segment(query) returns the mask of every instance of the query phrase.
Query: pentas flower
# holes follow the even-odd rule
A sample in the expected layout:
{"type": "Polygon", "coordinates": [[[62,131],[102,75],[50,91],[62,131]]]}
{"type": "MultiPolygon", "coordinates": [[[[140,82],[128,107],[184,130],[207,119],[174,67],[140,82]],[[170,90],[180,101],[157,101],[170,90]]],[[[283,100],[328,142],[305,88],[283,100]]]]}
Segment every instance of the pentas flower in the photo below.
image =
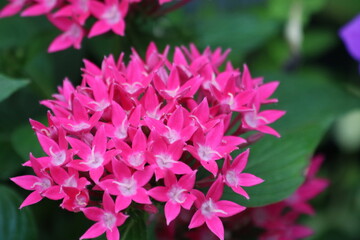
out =
{"type": "Polygon", "coordinates": [[[319,155],[313,158],[305,174],[305,181],[296,191],[296,192],[286,199],[280,202],[260,208],[253,209],[251,213],[253,221],[256,226],[264,229],[265,231],[259,238],[264,240],[273,239],[286,239],[293,240],[306,238],[313,234],[313,230],[306,226],[300,225],[296,223],[301,214],[315,215],[315,212],[309,201],[319,194],[324,191],[329,184],[329,180],[315,177],[315,176],[321,165],[324,159],[323,156],[319,155]]]}
{"type": "Polygon", "coordinates": [[[232,188],[233,191],[249,199],[249,196],[242,187],[243,186],[247,187],[256,185],[262,183],[263,181],[262,179],[248,173],[242,173],[246,165],[249,154],[249,149],[244,152],[240,154],[230,163],[230,158],[226,158],[223,166],[222,171],[224,177],[224,181],[228,186],[232,188]]]}
{"type": "Polygon", "coordinates": [[[94,207],[89,207],[82,210],[85,216],[89,219],[97,222],[86,231],[79,239],[84,239],[95,238],[101,235],[106,231],[106,236],[108,240],[116,240],[120,239],[120,234],[118,230],[118,226],[121,226],[126,220],[128,216],[120,212],[115,210],[115,206],[113,201],[109,194],[106,191],[103,196],[102,208],[94,207]]]}
{"type": "Polygon", "coordinates": [[[193,189],[192,194],[196,196],[195,205],[198,210],[195,213],[191,220],[189,227],[190,229],[201,226],[205,223],[213,233],[221,239],[224,239],[224,228],[222,223],[219,217],[230,217],[246,209],[244,207],[239,205],[233,202],[224,200],[220,200],[221,196],[223,192],[223,185],[222,178],[220,177],[213,183],[205,197],[202,192],[193,189]]]}
{"type": "Polygon", "coordinates": [[[182,206],[185,209],[189,210],[194,202],[196,198],[190,191],[194,188],[196,173],[194,170],[192,173],[184,175],[177,181],[175,175],[168,170],[165,175],[165,186],[163,187],[161,186],[153,188],[149,191],[149,195],[153,198],[157,200],[162,202],[166,202],[164,209],[165,212],[166,222],[168,226],[179,214],[182,206]]]}
{"type": "MultiPolygon", "coordinates": [[[[148,15],[152,14],[157,15],[163,7],[160,6],[174,0],[154,0],[150,1],[140,0],[8,0],[9,3],[2,9],[0,9],[0,18],[12,16],[20,12],[23,17],[46,15],[51,23],[63,32],[57,37],[53,41],[48,48],[48,52],[54,52],[63,50],[72,47],[79,50],[83,38],[87,36],[91,38],[111,31],[117,35],[124,36],[126,24],[125,19],[131,6],[142,3],[149,5],[141,8],[148,9],[148,15]],[[92,26],[87,29],[88,24],[91,20],[95,20],[92,26]]],[[[172,6],[172,10],[174,10],[190,0],[181,0],[178,5],[172,6]]],[[[137,8],[133,8],[133,11],[137,8]]]]}
{"type": "MultiPolygon", "coordinates": [[[[190,50],[178,47],[173,61],[167,57],[169,46],[161,53],[152,42],[147,51],[145,61],[134,49],[127,64],[123,63],[124,53],[116,61],[113,56],[106,56],[100,68],[86,59],[80,86],[73,86],[67,78],[51,100],[40,101],[51,110],[47,113],[48,125],[30,119],[33,128],[44,152],[44,156],[30,158],[24,165],[33,168],[36,176],[29,175],[11,178],[15,183],[32,192],[20,207],[33,204],[44,198],[63,201],[59,205],[68,211],[83,212],[87,218],[97,222],[81,238],[94,238],[106,232],[107,239],[119,239],[118,227],[125,221],[125,213],[130,213],[136,208],[153,214],[158,211],[157,207],[163,207],[167,224],[177,221],[182,211],[196,211],[188,227],[195,228],[205,224],[220,239],[224,239],[224,231],[220,218],[229,217],[242,211],[246,208],[221,198],[225,184],[232,188],[240,197],[250,198],[243,188],[259,184],[264,180],[249,173],[244,173],[250,149],[231,160],[234,150],[250,145],[260,132],[276,134],[263,130],[285,112],[277,110],[262,110],[263,105],[278,101],[270,98],[278,83],[263,83],[261,78],[252,78],[247,68],[245,74],[228,63],[224,71],[219,69],[227,54],[218,49],[213,52],[208,48],[202,53],[191,44],[190,50]],[[249,127],[247,112],[252,112],[252,106],[256,106],[257,127],[249,127]],[[247,140],[239,135],[249,131],[247,140]],[[211,187],[207,193],[199,192],[200,188],[205,191],[207,187],[211,187]]],[[[306,201],[309,197],[304,197],[290,203],[295,207],[299,201],[306,201]]]]}

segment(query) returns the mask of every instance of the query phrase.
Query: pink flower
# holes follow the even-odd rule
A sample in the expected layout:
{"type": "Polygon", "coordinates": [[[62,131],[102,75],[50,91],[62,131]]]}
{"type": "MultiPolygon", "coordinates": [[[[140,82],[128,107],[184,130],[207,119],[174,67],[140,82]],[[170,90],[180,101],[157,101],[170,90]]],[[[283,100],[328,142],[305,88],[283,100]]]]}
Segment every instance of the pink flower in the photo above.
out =
{"type": "Polygon", "coordinates": [[[234,215],[246,209],[244,207],[239,205],[233,202],[225,200],[220,200],[221,196],[223,192],[223,185],[222,178],[220,177],[213,183],[205,197],[201,191],[195,190],[191,191],[196,197],[195,205],[198,209],[195,213],[191,220],[189,227],[189,229],[199,227],[205,223],[212,232],[221,239],[224,240],[224,228],[222,223],[219,217],[229,217],[234,215]]]}
{"type": "Polygon", "coordinates": [[[80,24],[75,21],[69,20],[70,19],[64,17],[54,18],[49,17],[50,21],[63,32],[60,36],[56,37],[50,45],[48,50],[49,52],[53,52],[63,50],[68,48],[72,46],[77,49],[80,49],[82,40],[85,35],[85,32],[80,24]]]}
{"type": "Polygon", "coordinates": [[[10,0],[10,3],[3,8],[0,12],[0,18],[4,17],[8,17],[16,14],[20,11],[21,11],[25,4],[27,0],[10,0]]]}
{"type": "Polygon", "coordinates": [[[106,236],[108,240],[120,240],[120,234],[118,228],[120,226],[125,222],[128,216],[120,212],[115,210],[115,206],[113,201],[109,194],[106,191],[103,196],[102,206],[103,208],[94,207],[90,207],[82,209],[82,211],[87,218],[93,221],[97,222],[88,229],[79,239],[84,239],[95,238],[101,235],[106,231],[106,236]]]}
{"type": "Polygon", "coordinates": [[[37,3],[31,6],[25,10],[20,14],[23,16],[36,16],[45,14],[50,12],[61,0],[35,0],[37,3]]]}
{"type": "Polygon", "coordinates": [[[72,167],[80,171],[89,171],[90,176],[93,181],[97,183],[104,172],[104,165],[106,165],[116,153],[116,151],[106,151],[107,140],[103,126],[97,132],[92,143],[91,147],[86,144],[78,139],[68,137],[67,139],[75,151],[77,155],[82,159],[80,160],[74,160],[67,165],[70,167],[72,167]]]}
{"type": "MultiPolygon", "coordinates": [[[[44,156],[37,158],[31,157],[24,165],[33,168],[36,176],[22,176],[11,179],[20,186],[32,191],[21,207],[38,202],[44,197],[55,200],[62,200],[60,207],[75,212],[83,211],[87,217],[97,222],[81,238],[92,238],[107,232],[107,239],[119,239],[119,233],[115,228],[124,222],[125,218],[119,211],[128,211],[130,206],[151,213],[158,212],[157,206],[152,204],[150,197],[164,203],[165,218],[168,224],[178,219],[182,208],[189,210],[195,201],[196,212],[191,221],[190,229],[205,224],[220,238],[224,238],[224,229],[219,217],[229,217],[245,209],[235,203],[220,199],[225,183],[237,193],[250,198],[242,188],[259,184],[262,180],[249,173],[243,173],[248,157],[249,149],[232,160],[230,155],[245,143],[250,145],[259,132],[275,133],[267,125],[283,115],[282,111],[270,110],[262,111],[262,105],[277,101],[270,98],[278,83],[263,84],[261,78],[251,78],[250,73],[241,73],[230,64],[223,70],[218,69],[227,54],[218,49],[213,52],[208,48],[201,54],[192,44],[189,50],[177,47],[173,62],[167,57],[169,48],[160,53],[154,44],[149,45],[145,61],[133,50],[128,64],[123,63],[124,53],[117,60],[112,56],[105,57],[100,68],[85,59],[81,85],[74,87],[67,78],[52,99],[40,102],[50,109],[47,115],[48,125],[30,119],[32,126],[44,151],[44,156]],[[213,181],[217,177],[205,197],[197,188],[208,187],[213,181]],[[249,143],[240,135],[251,130],[257,132],[249,137],[249,143]],[[100,194],[104,195],[102,200],[95,197],[100,194]],[[116,197],[115,204],[109,195],[116,197]]],[[[65,26],[73,21],[62,16],[54,18],[54,22],[58,20],[65,26]]],[[[301,193],[300,203],[309,200],[305,193],[301,193]]],[[[115,2],[108,0],[103,6],[103,11],[110,4],[115,2]]],[[[289,206],[297,207],[299,201],[293,201],[289,206]]]]}
{"type": "Polygon", "coordinates": [[[237,149],[237,145],[247,142],[245,140],[239,137],[234,137],[233,141],[225,142],[223,145],[224,135],[223,137],[224,129],[224,125],[221,121],[218,125],[211,130],[205,135],[200,129],[194,134],[193,138],[194,146],[189,145],[185,147],[196,159],[200,161],[201,165],[215,176],[218,171],[218,164],[214,161],[225,157],[228,154],[234,150],[237,149]]]}
{"type": "Polygon", "coordinates": [[[262,183],[263,181],[262,179],[248,173],[242,173],[246,166],[249,154],[249,148],[246,151],[240,154],[233,160],[230,165],[230,158],[226,158],[222,170],[224,181],[228,186],[232,188],[233,191],[249,199],[249,196],[241,186],[247,187],[256,185],[262,183]]]}
{"type": "Polygon", "coordinates": [[[151,151],[154,156],[151,160],[151,164],[154,169],[156,180],[163,178],[165,173],[169,171],[175,174],[189,174],[193,172],[191,168],[186,164],[180,160],[181,155],[182,157],[184,143],[180,140],[177,141],[171,144],[167,144],[165,141],[158,137],[151,145],[151,151]]]}
{"type": "Polygon", "coordinates": [[[92,27],[89,34],[89,37],[93,37],[104,33],[112,29],[116,34],[123,36],[124,35],[125,25],[124,19],[127,13],[129,4],[127,0],[121,1],[121,3],[117,0],[105,0],[105,4],[97,1],[91,1],[90,6],[91,12],[99,19],[92,27]]]}
{"type": "Polygon", "coordinates": [[[63,195],[60,191],[60,187],[54,184],[52,179],[50,175],[43,171],[41,166],[37,159],[30,155],[30,160],[31,166],[35,172],[36,176],[30,175],[15,177],[11,178],[11,182],[12,181],[24,189],[33,191],[23,202],[20,207],[20,208],[37,203],[45,197],[55,200],[63,199],[63,195]]]}
{"type": "Polygon", "coordinates": [[[143,204],[151,204],[149,197],[146,190],[142,187],[149,181],[153,174],[151,167],[147,167],[142,171],[136,171],[132,174],[129,168],[125,164],[120,162],[116,160],[113,160],[112,163],[115,177],[113,178],[107,179],[101,182],[100,186],[111,194],[117,196],[116,200],[115,209],[118,211],[125,209],[130,205],[132,201],[143,204]]]}
{"type": "Polygon", "coordinates": [[[165,187],[160,186],[153,188],[149,191],[149,195],[155,199],[162,202],[166,202],[164,209],[167,225],[169,225],[179,214],[182,207],[188,210],[190,209],[196,197],[189,192],[193,189],[195,183],[196,171],[195,171],[190,174],[184,175],[177,181],[176,176],[168,171],[165,177],[165,187]]]}

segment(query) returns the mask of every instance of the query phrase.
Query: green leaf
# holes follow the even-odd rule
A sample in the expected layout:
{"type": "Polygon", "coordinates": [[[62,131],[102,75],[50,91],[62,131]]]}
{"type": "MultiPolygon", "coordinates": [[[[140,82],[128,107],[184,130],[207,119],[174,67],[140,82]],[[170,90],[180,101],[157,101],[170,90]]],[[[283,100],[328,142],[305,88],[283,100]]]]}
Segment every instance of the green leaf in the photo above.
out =
{"type": "Polygon", "coordinates": [[[1,85],[0,92],[0,102],[4,100],[10,96],[12,94],[21,88],[27,85],[30,82],[27,80],[17,80],[1,75],[0,76],[0,87],[1,85]]]}
{"type": "Polygon", "coordinates": [[[50,23],[46,19],[45,17],[37,18],[21,18],[17,16],[15,17],[5,18],[1,18],[0,25],[0,32],[3,34],[0,34],[0,50],[15,47],[23,46],[27,45],[32,42],[32,38],[40,32],[49,27],[50,27],[50,23]]]}
{"type": "Polygon", "coordinates": [[[145,213],[142,211],[134,210],[132,211],[131,211],[128,218],[125,223],[120,229],[121,239],[124,240],[146,240],[147,238],[147,227],[145,221],[145,213]]]}
{"type": "Polygon", "coordinates": [[[24,159],[22,160],[27,160],[29,159],[29,155],[30,151],[35,157],[39,157],[44,155],[44,154],[37,138],[35,134],[30,125],[31,124],[27,124],[17,128],[12,134],[11,137],[11,142],[13,147],[18,155],[19,155],[24,159]]]}
{"type": "Polygon", "coordinates": [[[239,56],[244,57],[246,54],[260,46],[276,33],[278,24],[274,20],[263,18],[254,14],[240,13],[224,13],[220,12],[202,21],[198,21],[197,29],[199,45],[203,47],[210,46],[213,48],[220,46],[227,48],[231,48],[239,59],[239,56]]]}
{"type": "Polygon", "coordinates": [[[266,78],[269,79],[281,79],[282,81],[277,93],[279,100],[279,104],[274,108],[286,110],[287,114],[272,126],[279,131],[282,136],[279,140],[272,136],[266,136],[251,147],[249,162],[245,172],[251,173],[265,180],[265,182],[256,186],[244,189],[251,195],[249,201],[233,192],[230,188],[226,188],[223,198],[237,202],[242,205],[251,207],[258,206],[262,206],[282,200],[292,194],[303,181],[303,172],[320,141],[335,118],[350,109],[360,105],[360,101],[342,91],[340,87],[334,84],[330,81],[328,76],[319,74],[302,74],[300,75],[280,75],[276,78],[266,78]]]}
{"type": "Polygon", "coordinates": [[[32,214],[29,209],[25,209],[19,210],[18,207],[20,206],[21,202],[20,198],[16,192],[9,188],[5,186],[0,186],[0,239],[13,240],[37,240],[37,232],[35,226],[35,221],[32,214]]]}
{"type": "Polygon", "coordinates": [[[19,161],[20,158],[16,153],[12,147],[11,143],[9,141],[5,141],[1,139],[0,142],[1,147],[0,154],[0,170],[1,168],[0,180],[8,180],[8,178],[12,177],[18,170],[22,168],[21,161],[19,161]]]}

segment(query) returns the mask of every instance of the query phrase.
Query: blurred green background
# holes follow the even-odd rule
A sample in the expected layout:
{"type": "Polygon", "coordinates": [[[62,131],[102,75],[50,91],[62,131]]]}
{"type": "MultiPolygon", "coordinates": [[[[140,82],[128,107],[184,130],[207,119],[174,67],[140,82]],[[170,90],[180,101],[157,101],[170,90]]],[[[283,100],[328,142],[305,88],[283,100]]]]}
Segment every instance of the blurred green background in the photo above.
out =
{"type": "MultiPolygon", "coordinates": [[[[0,20],[0,208],[0,239],[17,240],[78,239],[91,224],[80,214],[69,213],[59,208],[59,202],[45,200],[20,212],[16,209],[29,192],[22,190],[9,181],[9,177],[32,173],[20,165],[28,159],[29,151],[38,157],[43,154],[28,122],[29,117],[45,123],[47,109],[39,105],[40,100],[50,98],[65,77],[69,77],[74,84],[80,83],[82,59],[86,58],[100,65],[103,56],[111,53],[117,56],[122,51],[129,53],[132,46],[143,56],[149,42],[154,41],[161,50],[166,46],[187,45],[192,42],[202,50],[207,46],[233,49],[229,57],[234,66],[241,68],[244,63],[248,64],[253,76],[264,76],[266,81],[280,80],[281,84],[277,96],[280,102],[274,108],[286,110],[289,114],[273,126],[283,135],[283,139],[266,138],[260,142],[258,147],[254,147],[252,158],[263,157],[271,166],[277,160],[279,171],[283,171],[282,163],[292,163],[283,167],[295,169],[285,188],[278,191],[273,198],[262,201],[261,195],[248,205],[260,205],[285,198],[302,182],[299,172],[306,166],[307,161],[315,152],[324,154],[326,158],[320,175],[331,180],[331,186],[313,202],[317,211],[316,217],[304,217],[303,222],[316,231],[310,239],[360,239],[360,78],[357,63],[348,54],[338,35],[338,30],[360,12],[360,0],[194,0],[182,8],[165,15],[149,17],[140,11],[131,12],[126,20],[126,37],[115,36],[111,33],[90,39],[84,39],[81,50],[70,49],[49,55],[46,50],[51,42],[60,32],[47,21],[46,17],[23,18],[16,16],[0,20]]],[[[255,164],[249,166],[253,173],[260,172],[255,164]]],[[[269,192],[278,187],[268,185],[269,192]]],[[[6,4],[2,0],[0,6],[6,4]]]]}

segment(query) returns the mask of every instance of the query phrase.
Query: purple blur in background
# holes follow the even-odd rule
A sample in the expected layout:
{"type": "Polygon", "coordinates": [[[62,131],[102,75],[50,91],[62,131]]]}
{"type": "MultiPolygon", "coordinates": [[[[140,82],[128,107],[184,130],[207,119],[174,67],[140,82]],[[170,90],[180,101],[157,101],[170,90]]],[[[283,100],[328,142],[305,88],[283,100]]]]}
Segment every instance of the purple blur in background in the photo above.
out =
{"type": "Polygon", "coordinates": [[[360,63],[360,14],[359,14],[352,20],[343,27],[340,30],[340,36],[344,42],[351,56],[360,63]]]}

